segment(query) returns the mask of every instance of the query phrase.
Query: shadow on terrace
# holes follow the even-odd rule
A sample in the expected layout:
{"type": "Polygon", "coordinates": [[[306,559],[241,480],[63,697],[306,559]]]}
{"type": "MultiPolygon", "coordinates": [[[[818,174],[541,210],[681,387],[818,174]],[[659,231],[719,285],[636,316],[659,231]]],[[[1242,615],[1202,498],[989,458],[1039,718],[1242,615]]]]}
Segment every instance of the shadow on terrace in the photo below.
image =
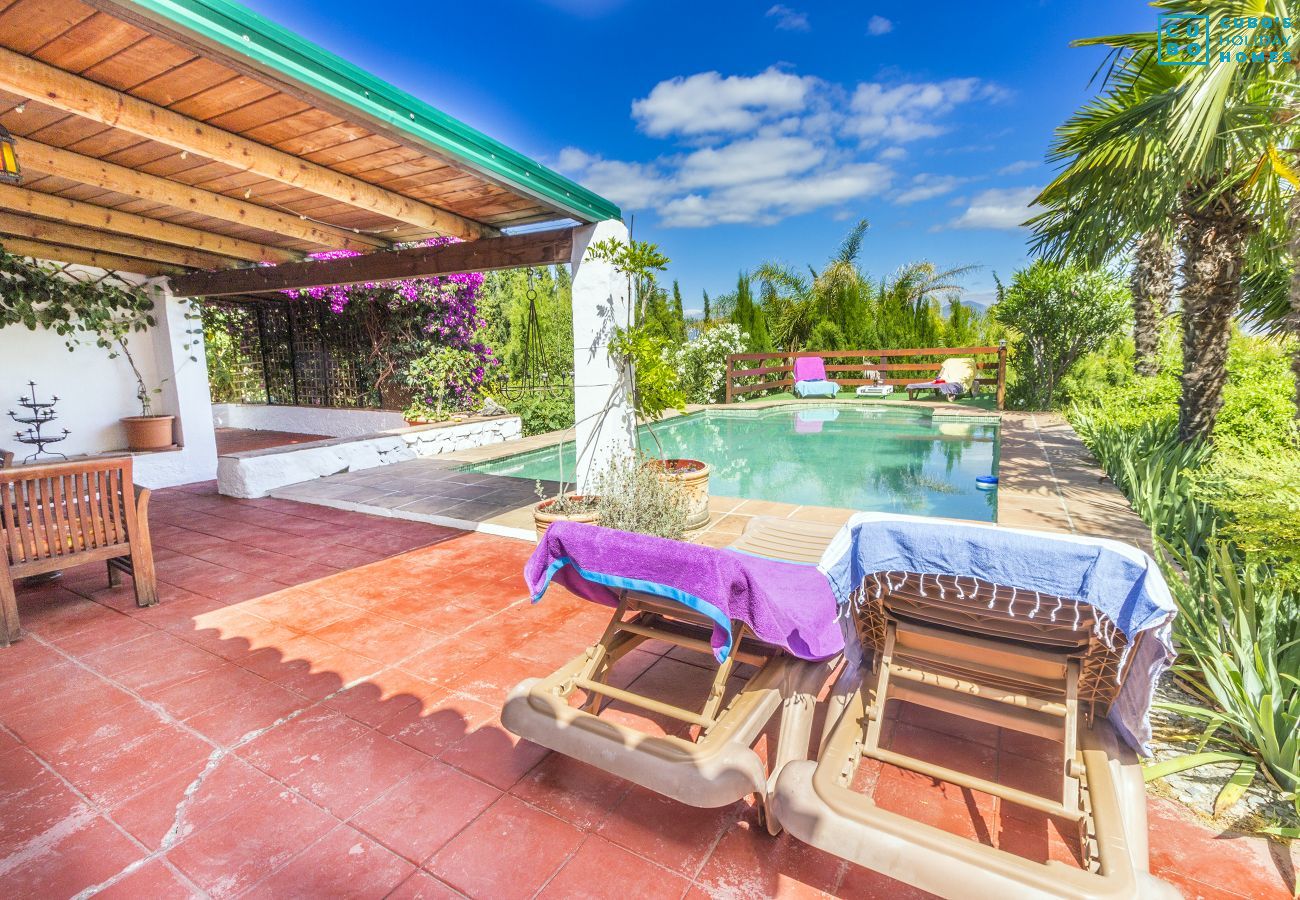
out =
{"type": "MultiPolygon", "coordinates": [[[[772,847],[749,806],[707,811],[685,807],[512,737],[496,719],[505,694],[520,679],[552,670],[599,634],[607,613],[556,589],[539,608],[529,606],[520,575],[530,544],[281,500],[237,501],[217,496],[210,485],[157,492],[150,510],[161,603],[137,609],[130,582],[110,589],[99,564],[70,569],[58,580],[19,588],[24,638],[0,654],[0,868],[15,895],[70,896],[101,889],[145,896],[301,891],[383,896],[399,886],[413,895],[454,888],[471,896],[569,895],[611,871],[679,897],[693,884],[721,887],[740,878],[764,895],[793,880],[833,891],[845,880],[848,865],[784,837],[772,847]]],[[[672,698],[708,681],[690,676],[689,662],[639,650],[625,663],[627,684],[640,677],[672,698]]]]}

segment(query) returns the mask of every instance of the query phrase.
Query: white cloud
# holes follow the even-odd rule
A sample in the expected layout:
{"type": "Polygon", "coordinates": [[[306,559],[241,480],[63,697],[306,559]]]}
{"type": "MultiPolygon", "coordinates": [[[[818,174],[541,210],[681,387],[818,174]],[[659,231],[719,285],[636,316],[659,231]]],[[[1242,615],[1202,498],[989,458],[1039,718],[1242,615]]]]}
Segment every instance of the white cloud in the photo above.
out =
{"type": "Polygon", "coordinates": [[[557,168],[564,172],[577,175],[586,187],[622,206],[632,209],[647,208],[666,198],[672,191],[671,182],[652,165],[611,160],[587,154],[576,148],[569,147],[562,150],[557,161],[557,168]]]}
{"type": "Polygon", "coordinates": [[[949,222],[947,227],[958,229],[987,229],[1010,230],[1016,229],[1037,211],[1032,202],[1041,190],[1037,187],[1022,187],[1020,188],[990,189],[979,193],[971,199],[965,211],[949,222]]]}
{"type": "Polygon", "coordinates": [[[868,22],[867,30],[869,35],[876,36],[880,36],[890,33],[893,29],[893,24],[891,20],[879,15],[873,15],[868,22]]]}
{"type": "Polygon", "coordinates": [[[963,104],[976,101],[998,101],[1007,95],[1003,89],[977,78],[954,78],[936,82],[911,82],[888,85],[878,82],[860,83],[855,90],[849,106],[853,116],[848,125],[849,130],[867,141],[891,140],[899,143],[938,136],[948,129],[936,120],[963,104]]]}
{"type": "Polygon", "coordinates": [[[819,165],[827,156],[827,150],[804,137],[761,137],[750,140],[739,140],[717,148],[707,147],[693,152],[682,161],[678,174],[678,182],[683,188],[725,187],[790,176],[805,172],[819,165]]]}
{"type": "Polygon", "coordinates": [[[919,174],[913,177],[910,185],[893,197],[893,202],[900,205],[905,205],[935,198],[950,193],[969,179],[955,176],[923,174],[919,174]]]}
{"type": "Polygon", "coordinates": [[[640,131],[663,142],[657,156],[636,161],[609,159],[571,146],[560,153],[556,167],[630,211],[652,211],[665,227],[701,227],[716,224],[767,224],[822,209],[831,217],[859,215],[862,199],[883,195],[902,205],[950,194],[969,179],[939,174],[918,174],[895,189],[899,179],[895,166],[911,156],[901,144],[941,133],[949,126],[942,119],[963,104],[995,100],[1003,93],[996,86],[975,78],[927,82],[836,84],[773,67],[755,75],[724,75],[714,70],[662,81],[630,106],[640,131]]]}
{"type": "Polygon", "coordinates": [[[877,194],[888,188],[892,174],[888,168],[876,163],[852,163],[797,177],[774,178],[702,193],[691,193],[665,203],[659,210],[665,227],[703,227],[716,224],[737,224],[744,223],[773,224],[788,216],[800,214],[877,194]]]}
{"type": "Polygon", "coordinates": [[[805,32],[811,30],[810,22],[806,13],[795,10],[782,4],[775,4],[765,13],[767,18],[777,18],[776,27],[780,30],[805,32]]]}
{"type": "Polygon", "coordinates": [[[1019,160],[1011,163],[999,169],[997,174],[1002,175],[1007,175],[1018,174],[1038,167],[1042,163],[1032,160],[1019,160]]]}
{"type": "Polygon", "coordinates": [[[646,97],[632,102],[632,114],[646,134],[659,137],[674,135],[694,136],[749,132],[763,124],[803,111],[816,82],[815,78],[795,76],[772,67],[755,76],[723,76],[715,71],[659,82],[646,97]]]}

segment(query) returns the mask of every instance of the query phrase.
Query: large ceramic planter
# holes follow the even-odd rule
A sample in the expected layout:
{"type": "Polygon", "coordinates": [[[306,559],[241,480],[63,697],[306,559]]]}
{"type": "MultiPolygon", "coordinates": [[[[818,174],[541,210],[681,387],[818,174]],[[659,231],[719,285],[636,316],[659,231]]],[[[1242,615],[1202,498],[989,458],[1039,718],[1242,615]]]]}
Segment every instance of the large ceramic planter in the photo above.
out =
{"type": "MultiPolygon", "coordinates": [[[[551,524],[558,521],[571,521],[597,525],[598,515],[596,511],[590,510],[568,513],[551,512],[551,509],[558,498],[551,498],[534,505],[533,514],[537,537],[540,542],[551,524]]],[[[595,499],[586,498],[581,495],[569,495],[569,499],[574,500],[595,499]]]]}
{"type": "Polygon", "coordinates": [[[708,464],[698,460],[686,459],[655,460],[653,464],[658,471],[660,479],[676,485],[684,491],[688,498],[689,507],[686,526],[688,530],[695,530],[707,526],[710,518],[708,485],[710,470],[708,464]]]}
{"type": "Polygon", "coordinates": [[[175,417],[170,415],[160,415],[158,416],[139,416],[125,417],[121,420],[126,429],[128,450],[136,451],[149,451],[167,449],[173,445],[173,424],[175,417]]]}

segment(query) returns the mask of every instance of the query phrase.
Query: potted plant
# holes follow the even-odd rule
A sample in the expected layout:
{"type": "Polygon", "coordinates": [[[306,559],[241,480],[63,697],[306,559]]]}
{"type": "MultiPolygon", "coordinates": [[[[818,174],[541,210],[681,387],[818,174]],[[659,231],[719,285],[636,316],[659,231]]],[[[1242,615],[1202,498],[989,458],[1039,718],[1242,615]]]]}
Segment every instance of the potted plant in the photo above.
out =
{"type": "Polygon", "coordinates": [[[474,389],[474,374],[481,361],[469,350],[444,346],[435,346],[407,364],[403,374],[403,381],[412,392],[412,399],[402,413],[409,426],[441,422],[454,417],[454,411],[467,399],[474,389]]]}
{"type": "Polygon", "coordinates": [[[566,492],[562,489],[556,496],[547,499],[539,481],[537,487],[538,496],[544,498],[532,508],[536,534],[539,541],[543,538],[550,525],[557,521],[574,521],[589,524],[597,524],[599,520],[599,497],[595,495],[584,495],[566,492]]]}
{"type": "Polygon", "coordinates": [[[662,477],[661,468],[663,461],[632,454],[614,461],[594,479],[599,495],[595,506],[600,525],[620,530],[680,540],[687,532],[708,523],[707,504],[703,523],[693,523],[694,500],[675,479],[662,477]]]}

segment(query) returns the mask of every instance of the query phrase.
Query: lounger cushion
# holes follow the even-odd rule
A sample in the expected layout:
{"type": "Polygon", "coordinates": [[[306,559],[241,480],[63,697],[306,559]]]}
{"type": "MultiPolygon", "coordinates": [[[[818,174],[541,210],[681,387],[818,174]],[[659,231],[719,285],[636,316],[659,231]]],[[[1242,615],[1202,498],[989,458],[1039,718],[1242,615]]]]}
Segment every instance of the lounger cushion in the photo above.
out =
{"type": "Polygon", "coordinates": [[[794,386],[794,393],[800,398],[813,396],[834,398],[839,393],[839,386],[837,382],[822,380],[805,380],[796,382],[794,386]]]}

